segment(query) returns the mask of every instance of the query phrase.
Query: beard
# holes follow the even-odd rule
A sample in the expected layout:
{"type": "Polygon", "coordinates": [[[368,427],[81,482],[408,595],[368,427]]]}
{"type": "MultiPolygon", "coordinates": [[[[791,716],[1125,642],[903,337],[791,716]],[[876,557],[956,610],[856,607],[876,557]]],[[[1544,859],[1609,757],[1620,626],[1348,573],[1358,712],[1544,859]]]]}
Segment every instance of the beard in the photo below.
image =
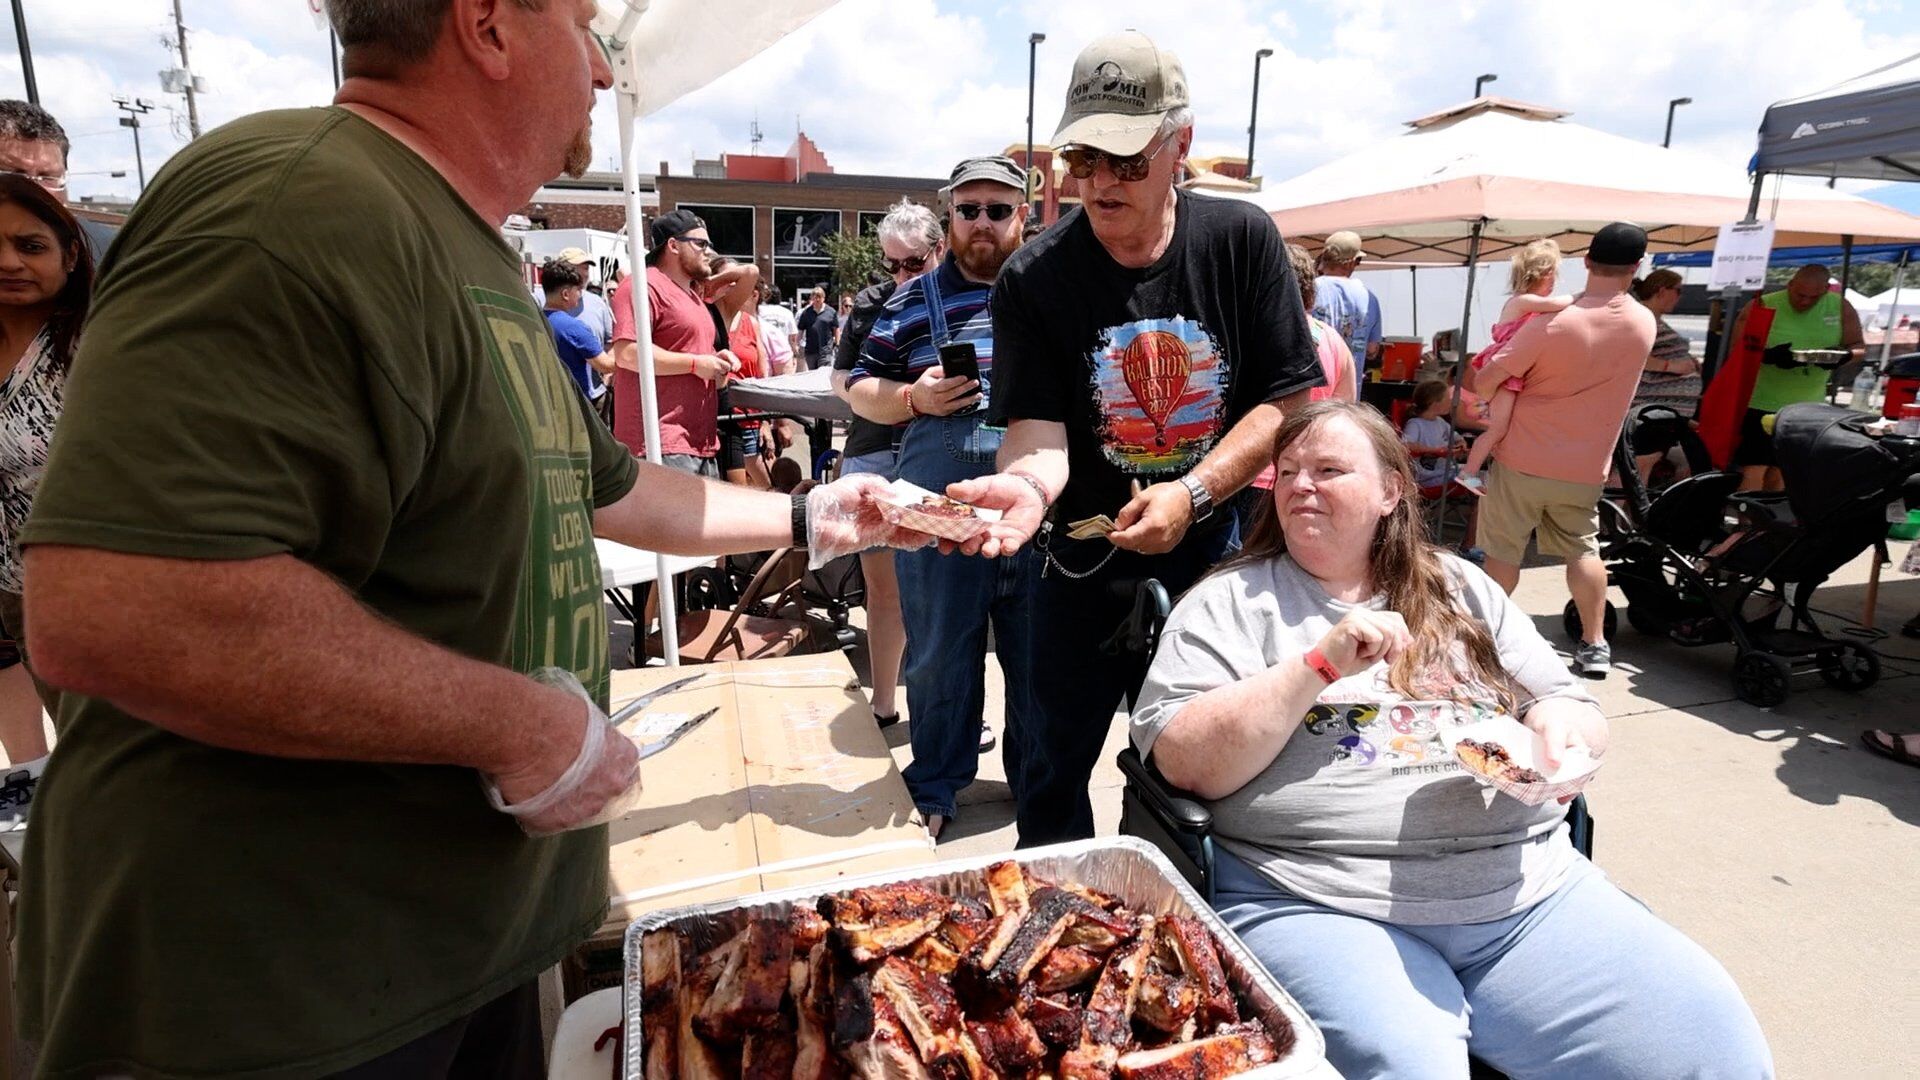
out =
{"type": "Polygon", "coordinates": [[[1007,260],[1020,244],[1020,233],[1016,229],[1003,239],[991,232],[978,233],[968,239],[967,244],[953,249],[953,254],[963,273],[971,279],[987,282],[994,281],[1007,260]]]}
{"type": "Polygon", "coordinates": [[[589,123],[580,128],[566,149],[562,169],[565,176],[576,178],[583,176],[590,167],[592,160],[591,127],[589,123]]]}

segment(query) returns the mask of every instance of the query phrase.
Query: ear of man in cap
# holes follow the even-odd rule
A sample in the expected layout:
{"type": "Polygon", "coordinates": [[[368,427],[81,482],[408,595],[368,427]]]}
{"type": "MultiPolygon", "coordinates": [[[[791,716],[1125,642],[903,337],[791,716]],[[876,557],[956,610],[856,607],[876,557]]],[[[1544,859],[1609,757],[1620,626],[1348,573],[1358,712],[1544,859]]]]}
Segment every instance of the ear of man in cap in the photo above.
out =
{"type": "Polygon", "coordinates": [[[1160,49],[1145,35],[1133,29],[1100,37],[1083,49],[1075,61],[1062,118],[1051,143],[1056,146],[1084,146],[1122,157],[1140,153],[1155,139],[1166,116],[1175,109],[1190,106],[1187,81],[1178,58],[1160,49]]]}

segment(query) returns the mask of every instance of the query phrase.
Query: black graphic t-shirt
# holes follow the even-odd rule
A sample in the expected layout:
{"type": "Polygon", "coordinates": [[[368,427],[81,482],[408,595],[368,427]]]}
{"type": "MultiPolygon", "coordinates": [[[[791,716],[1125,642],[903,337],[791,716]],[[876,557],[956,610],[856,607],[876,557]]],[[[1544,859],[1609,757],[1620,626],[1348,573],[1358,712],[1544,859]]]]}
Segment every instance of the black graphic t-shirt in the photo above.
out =
{"type": "Polygon", "coordinates": [[[1067,426],[1071,478],[1058,503],[1057,521],[1116,514],[1130,499],[1129,479],[1150,483],[1173,479],[1193,469],[1239,419],[1259,404],[1325,382],[1282,239],[1268,216],[1250,203],[1178,193],[1174,236],[1162,258],[1143,270],[1119,266],[1101,245],[1078,208],[1013,255],[996,283],[992,303],[996,356],[992,424],[1028,419],[1061,422],[1067,426]]]}

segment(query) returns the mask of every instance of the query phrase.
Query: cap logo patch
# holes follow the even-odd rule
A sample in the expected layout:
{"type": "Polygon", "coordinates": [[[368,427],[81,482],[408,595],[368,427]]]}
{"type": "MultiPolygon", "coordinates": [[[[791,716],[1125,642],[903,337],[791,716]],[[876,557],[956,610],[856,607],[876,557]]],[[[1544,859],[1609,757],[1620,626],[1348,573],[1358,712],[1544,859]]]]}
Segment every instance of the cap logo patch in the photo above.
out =
{"type": "Polygon", "coordinates": [[[1074,86],[1069,93],[1070,102],[1075,106],[1104,103],[1142,109],[1147,105],[1148,92],[1144,81],[1131,78],[1115,62],[1107,61],[1098,65],[1093,71],[1090,78],[1074,86]]]}

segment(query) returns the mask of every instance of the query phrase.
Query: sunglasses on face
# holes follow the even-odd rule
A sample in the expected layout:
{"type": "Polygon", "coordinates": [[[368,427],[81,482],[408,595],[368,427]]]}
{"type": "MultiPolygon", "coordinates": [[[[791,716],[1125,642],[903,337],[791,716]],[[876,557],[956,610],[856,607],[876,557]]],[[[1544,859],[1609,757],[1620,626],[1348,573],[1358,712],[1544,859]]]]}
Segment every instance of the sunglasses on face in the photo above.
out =
{"type": "Polygon", "coordinates": [[[1153,160],[1168,140],[1164,138],[1156,144],[1138,153],[1126,156],[1117,156],[1094,148],[1072,147],[1060,151],[1071,177],[1080,180],[1091,179],[1104,161],[1118,181],[1130,183],[1138,182],[1146,178],[1153,160]]]}
{"type": "Polygon", "coordinates": [[[711,243],[707,240],[698,238],[686,237],[677,237],[676,240],[681,243],[691,245],[701,251],[710,253],[713,249],[711,243]]]}
{"type": "Polygon", "coordinates": [[[1004,222],[1012,216],[1017,208],[1016,204],[1002,203],[981,204],[968,202],[955,204],[952,209],[961,218],[970,222],[975,220],[983,213],[994,223],[1004,222]]]}
{"type": "Polygon", "coordinates": [[[931,256],[931,252],[896,260],[883,256],[881,260],[881,268],[889,275],[897,274],[903,271],[915,274],[923,272],[931,256]]]}

